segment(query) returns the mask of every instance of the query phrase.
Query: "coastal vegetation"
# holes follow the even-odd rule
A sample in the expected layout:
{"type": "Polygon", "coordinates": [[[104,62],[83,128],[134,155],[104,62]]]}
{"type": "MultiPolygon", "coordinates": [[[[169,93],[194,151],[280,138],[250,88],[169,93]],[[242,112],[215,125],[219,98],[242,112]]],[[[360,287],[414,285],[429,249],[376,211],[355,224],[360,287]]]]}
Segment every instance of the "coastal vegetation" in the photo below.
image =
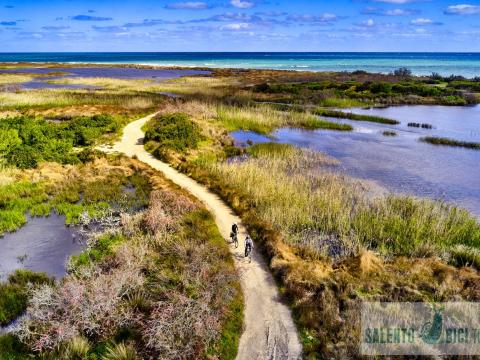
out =
{"type": "Polygon", "coordinates": [[[478,93],[478,81],[463,79],[460,84],[453,78],[447,78],[440,80],[429,77],[414,77],[398,73],[389,75],[371,74],[359,71],[351,73],[327,73],[316,75],[311,75],[306,79],[300,75],[288,82],[271,79],[265,79],[270,81],[256,84],[249,89],[258,100],[264,100],[297,103],[309,103],[324,106],[330,106],[341,107],[341,100],[333,106],[334,99],[342,99],[345,103],[345,107],[358,106],[352,105],[349,101],[368,105],[379,104],[383,105],[416,104],[465,105],[479,102],[478,93]]]}
{"type": "Polygon", "coordinates": [[[49,278],[43,273],[36,273],[26,270],[17,270],[17,271],[9,275],[7,282],[0,283],[0,326],[4,326],[7,325],[23,313],[27,309],[28,292],[32,286],[36,287],[47,284],[53,284],[53,280],[49,278]]]}
{"type": "Polygon", "coordinates": [[[195,149],[202,138],[200,129],[198,125],[190,120],[186,114],[180,113],[173,113],[175,114],[162,115],[154,117],[146,124],[144,140],[147,148],[156,156],[163,159],[167,157],[167,151],[171,150],[179,152],[183,152],[187,149],[195,149]]]}
{"type": "Polygon", "coordinates": [[[267,134],[277,128],[284,127],[291,127],[308,129],[312,130],[319,129],[346,131],[350,131],[354,128],[347,124],[342,124],[321,119],[311,113],[294,111],[284,111],[278,110],[273,106],[257,106],[253,107],[227,106],[221,105],[216,110],[217,114],[216,118],[228,131],[243,130],[253,131],[262,134],[267,134]]]}
{"type": "Polygon", "coordinates": [[[422,137],[420,140],[426,143],[442,146],[460,147],[477,150],[480,150],[480,143],[474,142],[461,141],[453,139],[440,137],[422,137]]]}
{"type": "Polygon", "coordinates": [[[36,170],[30,170],[26,172],[18,172],[11,176],[6,176],[5,185],[0,186],[0,234],[10,231],[14,231],[27,222],[27,215],[36,216],[48,216],[52,211],[65,216],[67,224],[77,224],[84,213],[91,218],[97,218],[107,215],[112,207],[126,211],[130,209],[138,209],[143,207],[147,204],[150,187],[146,177],[136,173],[134,167],[120,167],[121,161],[117,160],[110,163],[100,158],[80,165],[63,167],[59,165],[44,163],[36,170]],[[133,192],[125,192],[125,188],[134,188],[133,192]],[[101,175],[97,173],[103,168],[107,171],[101,175]],[[113,170],[110,174],[109,169],[113,170]]]}
{"type": "Polygon", "coordinates": [[[87,250],[71,259],[66,277],[60,282],[54,282],[41,274],[22,272],[12,274],[7,282],[0,285],[2,326],[25,312],[28,316],[20,319],[14,332],[0,337],[1,359],[28,358],[33,355],[45,358],[71,358],[108,359],[128,353],[135,358],[235,358],[243,320],[243,302],[240,287],[227,244],[218,232],[212,217],[200,204],[177,189],[148,167],[136,161],[118,157],[101,158],[97,157],[80,165],[63,165],[52,163],[41,163],[37,169],[3,171],[2,202],[7,209],[17,206],[16,211],[23,216],[34,208],[42,208],[43,215],[48,215],[53,208],[58,214],[72,209],[79,216],[71,221],[95,230],[89,234],[87,250]]]}
{"type": "MultiPolygon", "coordinates": [[[[66,222],[81,225],[84,218],[114,216],[118,221],[93,236],[86,251],[70,260],[68,276],[61,282],[34,287],[27,301],[27,318],[16,333],[0,337],[0,347],[10,359],[33,354],[55,358],[73,356],[103,360],[117,357],[210,358],[234,359],[242,329],[242,295],[225,240],[220,236],[210,215],[202,206],[136,160],[101,155],[90,147],[112,139],[128,121],[140,114],[159,109],[160,113],[145,125],[145,149],[200,182],[221,196],[240,216],[277,279],[282,297],[292,307],[306,358],[359,358],[360,308],[362,301],[480,301],[480,226],[477,219],[464,210],[443,202],[400,195],[375,194],[366,182],[346,176],[337,167],[339,161],[321,153],[276,143],[259,144],[237,149],[229,133],[240,129],[266,135],[281,127],[351,131],[353,126],[324,118],[346,119],[396,125],[397,120],[337,110],[342,107],[400,104],[478,104],[478,81],[435,76],[417,78],[405,71],[390,74],[277,72],[266,70],[215,70],[212,76],[187,77],[161,83],[139,80],[74,78],[59,80],[103,87],[97,90],[48,90],[0,94],[0,111],[17,113],[8,117],[0,133],[0,152],[7,167],[0,172],[0,231],[13,231],[26,222],[26,215],[43,216],[55,211],[66,216],[66,222]],[[18,154],[29,149],[39,155],[36,163],[23,167],[18,154]],[[172,92],[182,97],[169,99],[157,92],[172,92]]],[[[394,136],[397,132],[388,130],[383,135],[394,136]]]]}
{"type": "Polygon", "coordinates": [[[378,123],[390,125],[398,125],[399,121],[382,117],[370,115],[358,114],[353,113],[349,112],[340,111],[325,109],[315,109],[314,113],[321,116],[337,118],[346,119],[357,121],[362,121],[378,123]]]}
{"type": "MultiPolygon", "coordinates": [[[[249,231],[269,261],[271,270],[278,276],[283,294],[293,308],[306,354],[312,358],[344,356],[353,358],[358,352],[356,337],[349,337],[346,333],[357,334],[359,327],[358,310],[362,299],[385,301],[424,301],[453,299],[455,291],[460,291],[462,298],[479,298],[470,282],[478,278],[480,227],[477,220],[466,211],[442,202],[395,195],[372,197],[368,185],[334,171],[337,161],[324,155],[288,145],[272,143],[253,145],[246,149],[246,155],[236,160],[227,158],[245,151],[240,148],[235,154],[227,131],[241,128],[236,121],[232,123],[224,114],[227,105],[218,106],[193,100],[183,101],[179,100],[162,109],[162,117],[181,111],[200,127],[206,139],[195,148],[183,149],[181,156],[169,156],[170,163],[215,191],[241,216],[249,231]],[[455,274],[460,280],[455,285],[445,282],[445,273],[455,274]]],[[[287,110],[263,105],[273,117],[287,110]]],[[[254,116],[246,129],[258,129],[254,116]]],[[[268,130],[274,129],[282,121],[273,120],[268,130]]],[[[267,119],[260,110],[258,118],[262,125],[267,119]]]]}
{"type": "Polygon", "coordinates": [[[33,168],[43,161],[53,161],[64,164],[79,163],[83,154],[77,150],[93,145],[102,136],[116,134],[123,124],[128,120],[124,117],[107,115],[96,115],[91,117],[77,117],[69,119],[54,121],[39,117],[25,116],[6,118],[0,121],[0,155],[6,160],[7,164],[22,168],[33,168]]]}

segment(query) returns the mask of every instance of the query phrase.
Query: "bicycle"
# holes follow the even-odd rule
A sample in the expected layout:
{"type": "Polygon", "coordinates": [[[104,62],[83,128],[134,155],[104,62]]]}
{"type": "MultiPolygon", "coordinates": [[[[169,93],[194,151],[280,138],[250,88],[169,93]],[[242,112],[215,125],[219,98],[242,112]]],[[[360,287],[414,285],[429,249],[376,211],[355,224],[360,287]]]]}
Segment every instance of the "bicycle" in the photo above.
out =
{"type": "Polygon", "coordinates": [[[238,234],[237,234],[233,232],[230,233],[231,243],[233,243],[236,249],[237,247],[238,249],[238,234]]]}

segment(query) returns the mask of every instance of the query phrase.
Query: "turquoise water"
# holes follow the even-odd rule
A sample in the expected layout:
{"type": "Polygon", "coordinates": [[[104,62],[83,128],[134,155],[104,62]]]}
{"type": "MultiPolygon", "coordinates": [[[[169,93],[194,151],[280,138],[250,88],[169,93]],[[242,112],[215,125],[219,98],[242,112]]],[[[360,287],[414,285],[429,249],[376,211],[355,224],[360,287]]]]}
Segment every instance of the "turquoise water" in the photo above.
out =
{"type": "Polygon", "coordinates": [[[323,71],[348,71],[363,70],[371,72],[388,73],[399,67],[408,67],[415,75],[428,75],[434,72],[447,76],[452,74],[465,76],[470,78],[480,76],[480,53],[335,53],[330,53],[0,53],[0,62],[57,62],[80,63],[109,63],[118,64],[122,63],[154,65],[223,68],[248,68],[294,70],[323,71]]]}

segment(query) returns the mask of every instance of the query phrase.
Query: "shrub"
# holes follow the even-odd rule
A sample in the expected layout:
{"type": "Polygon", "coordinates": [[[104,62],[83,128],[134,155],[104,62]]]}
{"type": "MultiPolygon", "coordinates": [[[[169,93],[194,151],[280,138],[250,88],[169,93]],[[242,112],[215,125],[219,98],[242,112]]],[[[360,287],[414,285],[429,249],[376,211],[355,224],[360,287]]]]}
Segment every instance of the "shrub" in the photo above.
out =
{"type": "Polygon", "coordinates": [[[10,334],[6,334],[4,335],[0,335],[0,360],[27,360],[32,358],[28,351],[28,347],[24,344],[19,341],[16,337],[10,334]]]}
{"type": "Polygon", "coordinates": [[[401,77],[410,77],[412,74],[411,70],[405,67],[402,67],[397,69],[392,73],[396,76],[401,77]]]}
{"type": "Polygon", "coordinates": [[[18,270],[10,275],[7,282],[0,285],[0,325],[6,325],[17,318],[19,316],[26,310],[28,297],[28,291],[31,286],[36,286],[44,284],[49,284],[53,283],[53,279],[49,278],[43,273],[37,273],[27,270],[18,270]]]}
{"type": "Polygon", "coordinates": [[[160,152],[169,149],[183,152],[189,149],[195,149],[202,138],[200,128],[193,122],[189,118],[186,114],[178,113],[174,113],[172,114],[160,115],[152,119],[147,125],[147,129],[145,135],[145,141],[148,142],[152,141],[158,144],[160,152]]]}
{"type": "Polygon", "coordinates": [[[65,164],[71,164],[79,162],[80,156],[73,151],[73,147],[83,147],[91,145],[102,135],[116,132],[119,128],[119,122],[109,115],[97,115],[92,117],[80,117],[58,123],[50,122],[44,119],[25,116],[3,119],[0,123],[0,155],[6,158],[9,164],[22,168],[34,168],[42,161],[53,161],[65,164]]]}

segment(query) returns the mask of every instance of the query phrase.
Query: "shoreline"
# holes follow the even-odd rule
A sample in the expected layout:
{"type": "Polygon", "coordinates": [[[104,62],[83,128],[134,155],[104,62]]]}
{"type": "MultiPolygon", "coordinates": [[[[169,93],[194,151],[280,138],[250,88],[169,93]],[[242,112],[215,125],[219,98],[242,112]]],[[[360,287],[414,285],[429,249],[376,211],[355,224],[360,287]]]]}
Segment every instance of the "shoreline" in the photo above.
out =
{"type": "MultiPolygon", "coordinates": [[[[399,67],[392,67],[390,72],[374,71],[370,71],[359,68],[355,70],[330,70],[326,69],[318,70],[310,69],[307,67],[299,66],[292,68],[255,67],[255,66],[250,67],[214,66],[186,65],[164,64],[157,64],[138,62],[83,62],[69,61],[65,62],[47,61],[30,61],[26,62],[20,61],[0,61],[0,72],[3,70],[9,70],[13,66],[17,69],[32,67],[38,67],[53,68],[57,67],[70,68],[80,67],[85,68],[99,67],[106,68],[128,68],[158,70],[188,70],[209,71],[213,74],[220,72],[234,73],[243,72],[270,72],[276,74],[284,73],[301,75],[348,74],[360,74],[384,76],[392,76],[392,72],[399,67]]],[[[461,77],[467,80],[472,80],[480,76],[480,73],[475,76],[465,76],[454,73],[449,74],[445,73],[444,77],[454,76],[455,77],[461,77]]],[[[412,72],[411,78],[418,79],[427,79],[431,75],[412,72]]]]}

